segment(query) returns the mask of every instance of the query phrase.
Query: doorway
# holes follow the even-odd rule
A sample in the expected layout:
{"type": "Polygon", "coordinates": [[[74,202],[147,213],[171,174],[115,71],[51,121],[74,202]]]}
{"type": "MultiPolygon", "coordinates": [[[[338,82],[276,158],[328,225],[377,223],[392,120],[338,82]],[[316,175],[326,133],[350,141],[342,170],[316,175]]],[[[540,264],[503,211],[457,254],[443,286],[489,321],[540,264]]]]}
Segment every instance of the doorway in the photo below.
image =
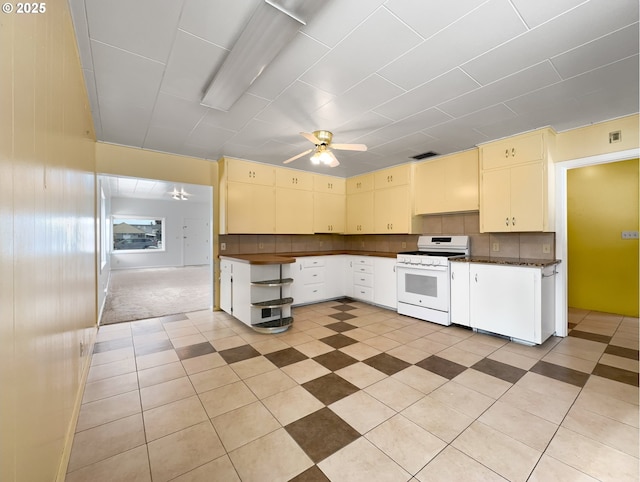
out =
{"type": "Polygon", "coordinates": [[[556,257],[562,261],[557,268],[558,273],[556,287],[556,335],[561,336],[567,336],[568,330],[568,230],[567,207],[567,185],[568,171],[572,169],[633,159],[640,157],[640,148],[617,152],[560,162],[555,165],[556,186],[555,190],[556,208],[556,257]]]}

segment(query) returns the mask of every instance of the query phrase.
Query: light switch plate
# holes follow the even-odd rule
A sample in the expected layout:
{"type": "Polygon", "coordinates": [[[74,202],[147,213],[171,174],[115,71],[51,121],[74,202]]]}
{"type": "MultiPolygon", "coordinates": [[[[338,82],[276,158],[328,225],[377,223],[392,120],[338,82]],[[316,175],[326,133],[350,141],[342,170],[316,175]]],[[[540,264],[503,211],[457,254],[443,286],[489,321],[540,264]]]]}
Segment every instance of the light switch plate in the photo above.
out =
{"type": "Polygon", "coordinates": [[[226,243],[222,242],[221,244],[220,242],[220,250],[222,251],[226,250],[226,243]]]}

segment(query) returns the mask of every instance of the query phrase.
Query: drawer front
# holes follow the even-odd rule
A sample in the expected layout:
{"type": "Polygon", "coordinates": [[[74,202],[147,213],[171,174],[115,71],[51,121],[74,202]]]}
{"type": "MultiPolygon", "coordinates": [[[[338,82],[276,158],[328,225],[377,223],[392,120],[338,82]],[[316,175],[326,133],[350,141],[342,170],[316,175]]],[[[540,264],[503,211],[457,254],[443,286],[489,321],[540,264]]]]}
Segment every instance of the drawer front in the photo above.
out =
{"type": "Polygon", "coordinates": [[[363,273],[355,272],[353,281],[356,291],[360,287],[364,286],[365,287],[373,287],[373,274],[367,273],[363,273]]]}
{"type": "Polygon", "coordinates": [[[373,302],[373,288],[365,286],[354,286],[354,290],[353,295],[354,298],[359,299],[365,301],[373,302]]]}
{"type": "Polygon", "coordinates": [[[305,268],[302,272],[302,284],[324,283],[325,279],[325,272],[324,267],[315,267],[313,268],[305,268]]]}
{"type": "Polygon", "coordinates": [[[373,266],[367,265],[354,265],[354,273],[357,274],[367,273],[368,274],[373,274],[373,266]]]}
{"type": "Polygon", "coordinates": [[[310,267],[320,267],[325,265],[324,260],[324,259],[316,257],[304,257],[306,258],[302,258],[302,263],[303,267],[307,268],[310,267]]]}
{"type": "Polygon", "coordinates": [[[321,300],[325,299],[325,287],[324,283],[318,283],[314,284],[310,284],[306,285],[302,288],[302,296],[305,302],[309,302],[314,301],[321,300]]]}

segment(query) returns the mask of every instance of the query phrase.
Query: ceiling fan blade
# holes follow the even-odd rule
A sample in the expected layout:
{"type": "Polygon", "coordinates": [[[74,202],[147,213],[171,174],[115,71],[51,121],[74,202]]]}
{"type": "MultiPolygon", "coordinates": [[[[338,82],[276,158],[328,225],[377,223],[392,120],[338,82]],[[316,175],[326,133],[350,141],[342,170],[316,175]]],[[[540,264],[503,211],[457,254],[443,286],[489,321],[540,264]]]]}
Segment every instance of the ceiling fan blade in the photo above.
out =
{"type": "Polygon", "coordinates": [[[304,132],[300,132],[300,136],[301,135],[311,142],[316,145],[319,145],[323,143],[314,135],[315,134],[304,132]]]}
{"type": "Polygon", "coordinates": [[[288,159],[283,162],[283,164],[287,164],[303,156],[312,152],[313,150],[314,149],[309,149],[305,151],[288,159]]]}
{"type": "Polygon", "coordinates": [[[361,151],[365,151],[367,150],[367,146],[363,144],[333,144],[333,143],[329,146],[333,149],[342,150],[361,151]]]}
{"type": "Polygon", "coordinates": [[[338,160],[333,153],[329,150],[327,150],[328,155],[332,158],[331,162],[329,164],[328,163],[329,167],[335,167],[339,165],[340,164],[338,160]]]}

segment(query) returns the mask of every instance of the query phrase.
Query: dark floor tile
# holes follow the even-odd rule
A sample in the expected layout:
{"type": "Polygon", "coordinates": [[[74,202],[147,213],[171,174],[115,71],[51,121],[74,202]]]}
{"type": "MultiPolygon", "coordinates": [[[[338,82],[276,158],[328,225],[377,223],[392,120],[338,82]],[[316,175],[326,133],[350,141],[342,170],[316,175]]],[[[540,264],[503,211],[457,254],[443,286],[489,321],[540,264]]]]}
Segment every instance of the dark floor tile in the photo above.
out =
{"type": "Polygon", "coordinates": [[[577,323],[575,323],[569,322],[568,324],[568,328],[570,329],[574,329],[577,325],[577,323]]]}
{"type": "Polygon", "coordinates": [[[357,362],[356,359],[340,351],[336,350],[331,352],[326,353],[313,358],[313,360],[322,365],[329,370],[334,371],[338,370],[347,366],[349,366],[357,362]]]}
{"type": "Polygon", "coordinates": [[[131,325],[131,330],[133,334],[138,336],[148,334],[160,332],[164,332],[164,328],[162,324],[156,319],[150,319],[148,320],[144,320],[133,322],[131,325]]]}
{"type": "Polygon", "coordinates": [[[324,404],[329,405],[358,391],[360,389],[335,373],[330,373],[305,383],[302,386],[324,404]]]}
{"type": "Polygon", "coordinates": [[[342,321],[334,323],[326,325],[325,324],[325,328],[328,328],[340,333],[343,332],[355,329],[358,328],[355,326],[342,321]]]}
{"type": "Polygon", "coordinates": [[[329,317],[342,321],[344,321],[350,319],[356,318],[356,316],[350,314],[345,312],[339,312],[341,313],[337,313],[329,315],[329,317]]]}
{"type": "Polygon", "coordinates": [[[366,364],[390,376],[410,366],[410,364],[386,353],[381,353],[363,361],[366,364]]]}
{"type": "MultiPolygon", "coordinates": [[[[325,407],[284,427],[290,435],[315,463],[320,462],[360,437],[360,434],[331,410],[325,407]]],[[[319,477],[319,479],[299,479],[302,480],[326,480],[319,477]]]]}
{"type": "Polygon", "coordinates": [[[612,380],[638,387],[639,385],[639,374],[635,372],[614,367],[598,363],[592,372],[593,375],[595,375],[612,380]]]}
{"type": "Polygon", "coordinates": [[[574,329],[569,332],[568,336],[570,336],[589,340],[608,344],[610,341],[612,337],[608,336],[592,333],[581,331],[577,329],[574,329]]]}
{"type": "Polygon", "coordinates": [[[294,348],[289,348],[281,350],[263,355],[275,365],[280,368],[307,359],[308,357],[294,348]]]}
{"type": "Polygon", "coordinates": [[[208,342],[205,342],[196,344],[177,348],[175,350],[180,360],[183,360],[216,352],[215,348],[208,342]]]}
{"type": "Polygon", "coordinates": [[[166,340],[162,340],[141,344],[143,345],[135,345],[135,355],[140,356],[163,351],[175,349],[173,345],[169,339],[164,339],[166,340]]]}
{"type": "Polygon", "coordinates": [[[446,378],[450,380],[466,370],[467,367],[434,355],[433,355],[415,364],[417,366],[436,374],[446,378]]]}
{"type": "Polygon", "coordinates": [[[95,354],[118,349],[130,347],[133,347],[133,341],[131,337],[122,338],[94,343],[93,353],[95,354]]]}
{"type": "Polygon", "coordinates": [[[345,303],[346,304],[344,304],[333,306],[331,308],[336,310],[344,312],[353,310],[358,309],[355,307],[350,305],[345,303]]]}
{"type": "Polygon", "coordinates": [[[565,367],[553,364],[543,361],[538,361],[529,371],[580,387],[584,387],[590,375],[587,373],[582,372],[565,367]]]}
{"type": "Polygon", "coordinates": [[[183,313],[178,313],[180,314],[175,314],[163,316],[156,318],[154,318],[162,323],[163,323],[179,321],[188,320],[188,317],[183,313]]]}
{"type": "Polygon", "coordinates": [[[229,364],[241,361],[260,356],[260,353],[251,346],[249,345],[244,345],[237,347],[220,351],[219,353],[225,361],[229,364]]]}
{"type": "Polygon", "coordinates": [[[486,358],[474,364],[471,368],[511,383],[515,383],[526,374],[526,370],[517,367],[497,361],[486,358]]]}
{"type": "Polygon", "coordinates": [[[640,354],[639,350],[631,349],[617,346],[613,345],[608,345],[605,350],[605,353],[626,358],[635,360],[639,360],[640,356],[638,355],[640,354]]]}
{"type": "Polygon", "coordinates": [[[308,469],[292,479],[288,482],[330,482],[326,475],[321,471],[317,465],[314,465],[308,469]]]}
{"type": "Polygon", "coordinates": [[[357,343],[358,341],[345,335],[340,334],[336,334],[331,336],[319,339],[324,343],[337,349],[357,343]]]}

